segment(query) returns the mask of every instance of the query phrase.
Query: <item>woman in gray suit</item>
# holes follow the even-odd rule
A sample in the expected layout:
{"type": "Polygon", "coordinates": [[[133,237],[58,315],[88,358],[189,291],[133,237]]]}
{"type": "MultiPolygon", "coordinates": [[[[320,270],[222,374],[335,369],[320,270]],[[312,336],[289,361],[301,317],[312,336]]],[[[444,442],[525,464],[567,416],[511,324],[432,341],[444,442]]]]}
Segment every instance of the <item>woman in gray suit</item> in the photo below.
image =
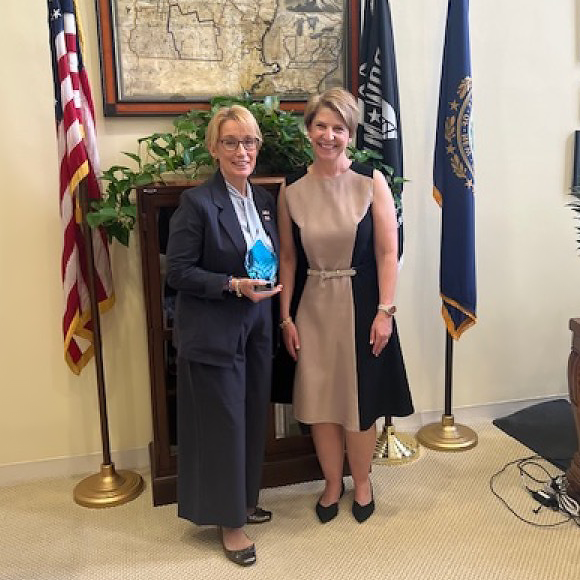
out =
{"type": "Polygon", "coordinates": [[[280,286],[272,287],[271,280],[248,276],[248,252],[259,248],[275,272],[278,238],[274,220],[276,213],[274,200],[266,190],[249,182],[262,140],[261,132],[253,115],[245,107],[234,105],[219,109],[210,121],[206,135],[206,146],[219,165],[218,171],[204,184],[183,192],[179,207],[171,218],[167,255],[167,282],[178,291],[174,327],[174,340],[178,353],[178,515],[200,525],[217,525],[226,557],[240,565],[247,566],[256,562],[255,546],[245,533],[245,524],[268,522],[272,513],[257,506],[258,501],[271,382],[272,331],[270,298],[281,290],[280,286]]]}

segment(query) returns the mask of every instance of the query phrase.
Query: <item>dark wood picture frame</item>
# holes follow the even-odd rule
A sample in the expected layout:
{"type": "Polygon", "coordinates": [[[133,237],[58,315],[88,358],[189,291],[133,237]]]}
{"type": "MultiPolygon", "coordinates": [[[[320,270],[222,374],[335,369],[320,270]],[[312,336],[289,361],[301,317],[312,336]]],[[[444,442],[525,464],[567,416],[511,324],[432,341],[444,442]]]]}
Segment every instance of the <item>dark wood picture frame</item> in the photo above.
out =
{"type": "MultiPolygon", "coordinates": [[[[113,23],[112,5],[111,0],[95,0],[97,9],[98,35],[99,39],[104,116],[153,116],[176,115],[184,113],[192,109],[205,110],[209,108],[209,102],[184,100],[178,102],[164,101],[149,101],[123,100],[119,98],[117,60],[113,23]]],[[[354,93],[358,84],[358,61],[360,26],[360,0],[346,0],[345,16],[347,32],[345,46],[346,55],[345,70],[345,79],[349,89],[354,93]]],[[[303,112],[306,101],[296,101],[286,100],[281,103],[281,108],[290,111],[303,112]]]]}

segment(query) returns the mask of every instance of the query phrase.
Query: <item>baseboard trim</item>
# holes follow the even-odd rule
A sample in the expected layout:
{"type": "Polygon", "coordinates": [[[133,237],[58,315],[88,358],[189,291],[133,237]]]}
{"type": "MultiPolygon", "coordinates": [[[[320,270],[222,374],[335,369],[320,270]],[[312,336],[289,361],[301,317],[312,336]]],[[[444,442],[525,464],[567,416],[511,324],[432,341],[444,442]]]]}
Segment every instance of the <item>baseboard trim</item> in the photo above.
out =
{"type": "MultiPolygon", "coordinates": [[[[99,472],[103,456],[99,453],[83,456],[61,457],[37,461],[16,463],[0,465],[0,486],[6,486],[43,478],[74,476],[99,472]]],[[[531,405],[562,398],[568,398],[568,392],[558,395],[462,407],[453,409],[453,414],[457,423],[465,424],[472,427],[476,427],[478,423],[490,422],[494,419],[508,415],[531,405]]],[[[149,456],[147,447],[122,451],[112,452],[112,459],[117,469],[141,469],[149,467],[149,456]]],[[[407,418],[394,418],[393,423],[397,431],[415,432],[424,425],[441,421],[442,411],[438,410],[417,412],[407,418]]],[[[382,428],[384,422],[378,421],[378,427],[382,428]]]]}
{"type": "MultiPolygon", "coordinates": [[[[102,461],[102,453],[96,453],[82,456],[61,457],[29,462],[23,462],[0,465],[0,486],[8,486],[39,479],[58,477],[79,476],[99,472],[102,461]]],[[[140,469],[149,467],[149,458],[147,447],[121,451],[112,451],[111,459],[117,469],[140,469]]]]}
{"type": "MultiPolygon", "coordinates": [[[[496,419],[518,411],[532,405],[553,400],[562,398],[569,399],[568,393],[563,393],[558,395],[500,402],[454,408],[453,413],[456,423],[464,424],[471,427],[475,426],[479,423],[488,423],[496,419]]],[[[417,412],[408,417],[402,418],[393,418],[393,424],[396,430],[403,432],[414,432],[428,424],[441,422],[443,410],[433,410],[431,411],[423,411],[417,412]]],[[[381,429],[385,422],[379,422],[378,425],[381,429]]]]}

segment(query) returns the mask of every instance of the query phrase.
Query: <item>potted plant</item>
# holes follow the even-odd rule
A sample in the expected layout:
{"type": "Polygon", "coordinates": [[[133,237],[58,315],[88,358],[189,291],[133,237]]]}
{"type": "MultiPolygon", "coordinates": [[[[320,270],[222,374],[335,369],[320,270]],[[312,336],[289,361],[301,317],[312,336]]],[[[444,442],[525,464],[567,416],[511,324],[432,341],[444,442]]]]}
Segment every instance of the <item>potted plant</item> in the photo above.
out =
{"type": "MultiPolygon", "coordinates": [[[[209,121],[217,108],[233,104],[241,104],[250,110],[259,124],[264,139],[257,162],[256,174],[286,175],[312,162],[312,150],[300,117],[280,109],[278,98],[266,97],[261,101],[255,101],[246,95],[241,97],[217,97],[211,100],[209,111],[193,110],[174,119],[172,132],[157,133],[138,139],[137,152],[122,152],[137,164],[135,169],[122,165],[114,165],[102,173],[101,178],[107,183],[102,200],[92,203],[87,219],[91,227],[102,226],[107,233],[110,242],[114,239],[128,246],[130,233],[134,229],[137,214],[133,192],[135,188],[153,183],[164,183],[179,177],[186,181],[193,180],[213,169],[215,162],[205,147],[205,134],[209,121]]],[[[380,155],[374,152],[349,147],[351,157],[357,161],[370,163],[386,175],[394,194],[396,204],[400,203],[401,186],[404,178],[394,177],[392,168],[384,164],[380,155]]]]}

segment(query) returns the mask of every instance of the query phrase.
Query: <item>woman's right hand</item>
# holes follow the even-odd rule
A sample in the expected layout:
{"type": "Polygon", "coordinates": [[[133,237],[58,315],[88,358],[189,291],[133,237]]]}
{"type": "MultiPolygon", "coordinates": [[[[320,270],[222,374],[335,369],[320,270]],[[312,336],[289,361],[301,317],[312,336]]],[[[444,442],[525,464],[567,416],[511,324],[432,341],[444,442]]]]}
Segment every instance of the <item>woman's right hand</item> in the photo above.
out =
{"type": "Polygon", "coordinates": [[[235,293],[239,295],[241,294],[255,303],[260,302],[260,301],[271,297],[279,293],[282,289],[282,285],[278,285],[269,290],[260,290],[256,291],[256,287],[267,285],[267,280],[247,278],[234,278],[232,281],[232,287],[235,293]]]}
{"type": "Polygon", "coordinates": [[[300,342],[297,329],[293,321],[288,319],[288,322],[283,326],[282,331],[283,340],[286,348],[288,352],[295,362],[297,360],[300,348],[300,342]]]}

